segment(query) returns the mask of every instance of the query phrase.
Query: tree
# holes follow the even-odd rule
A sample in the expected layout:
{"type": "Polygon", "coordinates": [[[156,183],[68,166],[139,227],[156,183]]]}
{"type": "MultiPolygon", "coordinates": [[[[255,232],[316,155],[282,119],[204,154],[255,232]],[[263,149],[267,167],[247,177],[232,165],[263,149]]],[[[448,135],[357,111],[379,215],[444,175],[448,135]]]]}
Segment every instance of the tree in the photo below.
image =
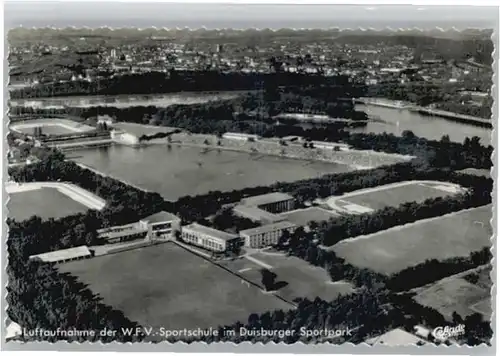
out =
{"type": "Polygon", "coordinates": [[[277,275],[269,270],[265,268],[260,269],[261,275],[261,281],[266,291],[269,291],[273,289],[275,285],[275,282],[277,275]]]}

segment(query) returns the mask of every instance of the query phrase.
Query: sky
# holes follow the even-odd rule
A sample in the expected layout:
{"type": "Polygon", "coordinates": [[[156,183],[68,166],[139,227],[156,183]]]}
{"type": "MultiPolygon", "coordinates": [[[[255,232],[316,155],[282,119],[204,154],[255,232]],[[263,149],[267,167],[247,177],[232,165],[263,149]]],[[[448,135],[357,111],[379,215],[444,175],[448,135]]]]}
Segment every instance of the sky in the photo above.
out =
{"type": "Polygon", "coordinates": [[[498,11],[490,7],[455,6],[451,7],[441,6],[428,7],[403,5],[372,6],[326,5],[257,5],[225,4],[136,3],[104,2],[11,2],[6,1],[4,5],[5,13],[5,27],[10,28],[19,26],[30,27],[43,27],[47,26],[60,27],[72,26],[79,27],[85,26],[92,27],[108,26],[113,27],[185,27],[198,28],[204,26],[208,28],[247,28],[251,27],[264,28],[322,28],[335,27],[346,28],[371,27],[379,29],[387,27],[396,28],[417,27],[423,29],[430,29],[438,26],[446,29],[453,27],[460,29],[469,27],[480,28],[496,28],[498,21],[498,11]]]}

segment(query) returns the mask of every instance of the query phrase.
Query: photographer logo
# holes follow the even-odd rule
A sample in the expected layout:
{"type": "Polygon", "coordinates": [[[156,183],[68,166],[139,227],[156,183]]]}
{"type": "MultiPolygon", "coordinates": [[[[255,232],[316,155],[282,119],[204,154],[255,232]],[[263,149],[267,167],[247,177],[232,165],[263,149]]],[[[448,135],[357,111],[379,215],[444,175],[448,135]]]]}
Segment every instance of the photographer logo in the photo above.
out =
{"type": "Polygon", "coordinates": [[[465,333],[465,325],[461,324],[454,327],[448,326],[442,327],[442,326],[435,328],[432,332],[432,336],[436,339],[442,341],[461,335],[465,333]]]}

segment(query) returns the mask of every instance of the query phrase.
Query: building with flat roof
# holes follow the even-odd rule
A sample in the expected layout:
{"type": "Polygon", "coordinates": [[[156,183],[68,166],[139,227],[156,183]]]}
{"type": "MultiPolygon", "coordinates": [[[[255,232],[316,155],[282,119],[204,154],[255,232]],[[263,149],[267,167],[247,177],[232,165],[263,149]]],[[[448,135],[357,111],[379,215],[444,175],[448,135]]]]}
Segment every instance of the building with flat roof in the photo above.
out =
{"type": "Polygon", "coordinates": [[[116,226],[110,227],[97,230],[98,238],[106,240],[107,243],[116,243],[128,241],[136,239],[146,238],[148,231],[148,229],[144,227],[137,223],[127,224],[128,225],[116,226]]]}
{"type": "Polygon", "coordinates": [[[238,216],[243,217],[262,224],[267,224],[281,221],[286,220],[286,218],[266,211],[254,206],[250,206],[239,204],[233,208],[234,214],[238,216]]]}
{"type": "Polygon", "coordinates": [[[239,140],[247,141],[251,140],[255,140],[255,141],[259,139],[259,136],[254,134],[237,133],[229,132],[225,132],[222,137],[226,139],[239,140]]]}
{"type": "Polygon", "coordinates": [[[161,211],[144,218],[139,221],[139,227],[147,229],[147,235],[150,239],[159,240],[163,240],[168,239],[174,237],[176,231],[180,231],[181,219],[174,215],[165,211],[161,211]]]}
{"type": "Polygon", "coordinates": [[[254,206],[271,213],[281,213],[281,212],[293,210],[294,206],[294,200],[293,196],[285,193],[279,192],[270,193],[261,195],[245,198],[241,200],[241,204],[248,206],[254,206]]]}
{"type": "Polygon", "coordinates": [[[100,239],[104,239],[108,243],[116,243],[139,239],[147,238],[150,240],[166,240],[174,236],[176,231],[180,231],[181,219],[170,213],[163,211],[159,212],[144,218],[137,222],[120,226],[109,227],[97,230],[98,236],[100,239]]]}
{"type": "Polygon", "coordinates": [[[232,248],[241,243],[241,240],[239,236],[215,229],[196,223],[191,224],[183,227],[181,235],[183,241],[217,252],[222,252],[232,248]]]}
{"type": "Polygon", "coordinates": [[[298,226],[288,221],[282,221],[250,229],[240,231],[240,235],[244,242],[245,246],[253,248],[262,248],[268,246],[277,244],[279,239],[282,235],[284,231],[289,231],[291,234],[298,226]]]}
{"type": "Polygon", "coordinates": [[[88,258],[92,257],[92,253],[86,245],[72,248],[65,249],[44,253],[30,256],[29,259],[36,260],[51,264],[55,264],[60,263],[77,260],[88,258]]]}

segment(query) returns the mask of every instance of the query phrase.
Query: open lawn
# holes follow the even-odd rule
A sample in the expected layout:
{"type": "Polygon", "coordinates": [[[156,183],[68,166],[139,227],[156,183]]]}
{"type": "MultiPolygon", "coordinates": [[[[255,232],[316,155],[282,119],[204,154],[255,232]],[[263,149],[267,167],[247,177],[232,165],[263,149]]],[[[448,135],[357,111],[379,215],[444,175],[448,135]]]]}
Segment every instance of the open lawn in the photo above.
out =
{"type": "Polygon", "coordinates": [[[329,211],[316,207],[312,207],[305,209],[300,209],[280,214],[282,216],[286,217],[288,221],[292,222],[300,226],[307,226],[309,222],[314,221],[319,222],[323,221],[327,221],[340,215],[333,211],[329,211]]]}
{"type": "MultiPolygon", "coordinates": [[[[271,267],[271,271],[277,275],[276,282],[276,294],[284,298],[290,302],[297,298],[308,298],[312,300],[317,297],[327,300],[332,300],[342,294],[349,294],[354,291],[353,287],[350,283],[340,282],[332,283],[328,273],[322,268],[313,266],[303,260],[296,257],[274,254],[266,254],[266,252],[259,252],[251,255],[251,257],[258,260],[271,267]]],[[[261,279],[261,272],[262,266],[245,258],[232,261],[225,261],[220,263],[249,280],[257,284],[262,286],[261,279]]]]}
{"type": "Polygon", "coordinates": [[[344,258],[348,262],[359,267],[368,268],[380,273],[389,274],[398,272],[405,268],[416,265],[433,258],[440,260],[461,256],[468,256],[471,252],[480,250],[485,247],[491,245],[492,229],[489,222],[492,216],[491,204],[478,208],[466,210],[436,218],[421,220],[411,224],[400,226],[365,236],[344,240],[329,248],[334,250],[338,256],[344,258]]]}
{"type": "Polygon", "coordinates": [[[130,319],[148,327],[174,329],[191,329],[215,327],[234,323],[239,320],[246,323],[249,314],[278,309],[290,309],[290,305],[272,295],[266,294],[255,286],[243,284],[239,277],[210,262],[191,253],[173,243],[162,244],[95,258],[88,260],[72,262],[60,266],[61,272],[69,272],[77,277],[83,282],[89,284],[91,290],[100,295],[105,303],[123,312],[130,319]]]}
{"type": "Polygon", "coordinates": [[[414,299],[422,305],[433,308],[440,312],[446,319],[452,321],[452,313],[456,312],[463,318],[471,314],[478,312],[484,316],[485,320],[490,320],[492,311],[491,294],[491,288],[492,284],[489,276],[491,268],[480,267],[471,271],[443,279],[430,286],[420,288],[414,299]],[[480,279],[475,284],[468,280],[467,276],[476,275],[480,279]]]}
{"type": "Polygon", "coordinates": [[[40,216],[43,219],[54,218],[58,218],[88,211],[87,207],[81,204],[54,188],[42,188],[38,189],[19,192],[9,194],[9,200],[7,206],[8,212],[8,216],[17,220],[24,220],[29,218],[34,215],[40,216]]]}

